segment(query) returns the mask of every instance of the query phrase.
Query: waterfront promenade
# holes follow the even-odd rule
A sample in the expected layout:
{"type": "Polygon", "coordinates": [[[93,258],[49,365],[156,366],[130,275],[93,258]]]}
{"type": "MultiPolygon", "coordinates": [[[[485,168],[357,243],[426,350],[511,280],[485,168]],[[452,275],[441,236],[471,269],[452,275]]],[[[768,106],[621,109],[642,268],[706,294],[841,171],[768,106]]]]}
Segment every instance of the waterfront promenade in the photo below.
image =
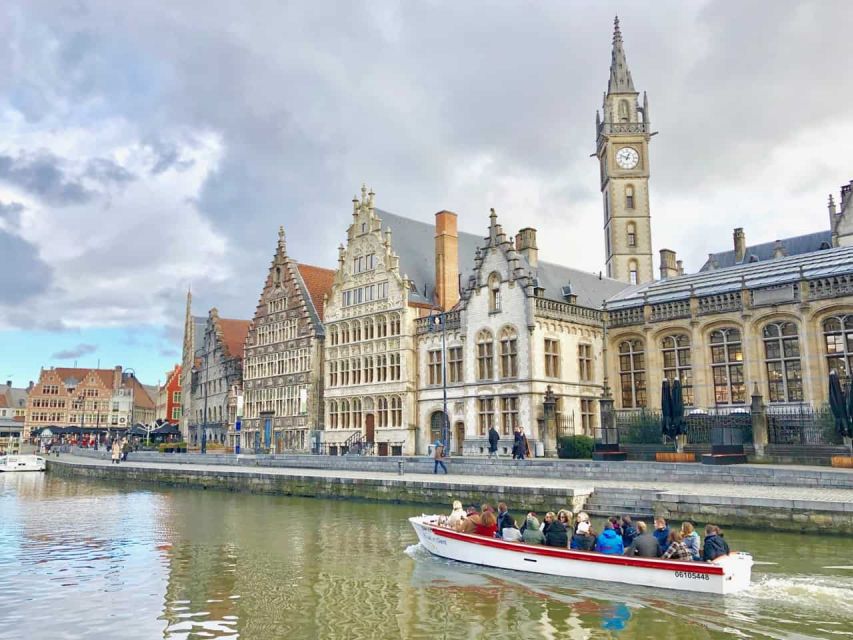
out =
{"type": "MultiPolygon", "coordinates": [[[[569,477],[456,473],[445,476],[419,472],[426,465],[409,463],[419,471],[403,473],[352,468],[317,468],[323,460],[301,458],[315,467],[288,466],[270,465],[275,461],[244,459],[237,464],[185,455],[171,463],[169,456],[150,456],[157,459],[130,461],[117,466],[100,457],[66,454],[49,460],[49,473],[135,483],[154,483],[215,489],[321,497],[350,498],[447,506],[453,498],[474,503],[505,500],[517,514],[527,510],[546,511],[566,506],[601,516],[627,512],[645,518],[657,513],[671,519],[793,531],[806,530],[853,535],[853,471],[804,468],[759,466],[753,483],[713,481],[721,472],[708,469],[707,474],[700,465],[687,465],[691,480],[645,479],[668,466],[618,463],[623,476],[615,479],[605,472],[599,477],[569,477]],[[632,466],[640,479],[628,480],[632,466]],[[773,484],[773,475],[783,479],[786,484],[773,484]],[[823,477],[828,487],[814,484],[823,477]],[[796,486],[796,477],[802,476],[803,486],[796,486]]],[[[563,473],[571,473],[572,465],[562,465],[563,473]]],[[[351,460],[347,464],[352,467],[363,463],[351,460]]],[[[749,475],[744,466],[738,473],[749,475]]],[[[659,473],[663,476],[674,477],[674,473],[659,473]]]]}

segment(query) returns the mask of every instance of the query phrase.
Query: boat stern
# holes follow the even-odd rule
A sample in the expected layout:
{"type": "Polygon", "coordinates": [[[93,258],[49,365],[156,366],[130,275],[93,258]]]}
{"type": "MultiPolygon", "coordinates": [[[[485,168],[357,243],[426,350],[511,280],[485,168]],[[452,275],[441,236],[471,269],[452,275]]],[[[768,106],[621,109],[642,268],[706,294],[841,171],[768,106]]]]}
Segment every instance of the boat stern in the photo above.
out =
{"type": "Polygon", "coordinates": [[[753,561],[751,554],[742,552],[736,552],[724,557],[718,558],[714,562],[722,567],[724,572],[722,586],[723,584],[722,594],[731,594],[740,592],[749,588],[751,581],[751,572],[753,561]]]}

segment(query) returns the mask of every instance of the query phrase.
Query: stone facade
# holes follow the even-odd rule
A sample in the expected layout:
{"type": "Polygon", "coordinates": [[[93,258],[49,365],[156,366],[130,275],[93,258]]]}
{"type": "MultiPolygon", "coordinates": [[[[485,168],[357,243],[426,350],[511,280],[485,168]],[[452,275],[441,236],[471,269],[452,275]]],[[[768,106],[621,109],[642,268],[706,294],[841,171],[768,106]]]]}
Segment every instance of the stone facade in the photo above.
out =
{"type": "Polygon", "coordinates": [[[296,263],[287,254],[284,230],[280,229],[276,252],[265,281],[246,342],[244,368],[244,396],[241,446],[245,449],[265,448],[277,451],[308,451],[311,447],[311,433],[323,429],[323,350],[325,333],[322,320],[324,298],[328,293],[335,271],[296,263]]]}
{"type": "Polygon", "coordinates": [[[190,440],[189,425],[192,417],[197,415],[196,409],[193,405],[194,396],[191,391],[193,382],[193,374],[198,363],[198,355],[201,349],[207,322],[207,317],[192,316],[192,294],[189,290],[187,293],[182,351],[180,383],[182,389],[181,402],[181,415],[179,424],[184,442],[190,440]]]}

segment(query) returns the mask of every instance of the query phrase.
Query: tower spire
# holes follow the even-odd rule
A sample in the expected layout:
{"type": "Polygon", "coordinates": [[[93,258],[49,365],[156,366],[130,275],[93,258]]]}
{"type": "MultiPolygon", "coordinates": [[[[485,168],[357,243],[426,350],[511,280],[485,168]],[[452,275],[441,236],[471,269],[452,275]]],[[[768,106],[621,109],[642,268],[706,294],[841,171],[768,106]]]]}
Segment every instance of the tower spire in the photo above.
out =
{"type": "Polygon", "coordinates": [[[617,93],[635,93],[635,89],[625,55],[618,15],[614,20],[614,31],[612,45],[612,55],[608,88],[608,94],[617,93]]]}

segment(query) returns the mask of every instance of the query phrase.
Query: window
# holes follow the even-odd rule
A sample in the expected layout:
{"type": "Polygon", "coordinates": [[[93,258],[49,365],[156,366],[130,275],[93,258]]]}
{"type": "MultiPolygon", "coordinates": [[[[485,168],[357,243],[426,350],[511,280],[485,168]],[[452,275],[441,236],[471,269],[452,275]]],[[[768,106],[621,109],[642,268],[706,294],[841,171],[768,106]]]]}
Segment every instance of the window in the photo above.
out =
{"type": "Polygon", "coordinates": [[[352,341],[357,342],[361,341],[361,324],[359,320],[353,320],[352,325],[352,341]]]}
{"type": "Polygon", "coordinates": [[[578,345],[579,380],[583,382],[591,382],[593,379],[593,368],[592,345],[583,343],[578,345]]]}
{"type": "Polygon", "coordinates": [[[330,428],[338,428],[338,423],[337,402],[333,400],[329,404],[329,424],[330,428]]]}
{"type": "Polygon", "coordinates": [[[769,402],[802,402],[803,398],[802,377],[798,332],[797,327],[793,322],[782,322],[765,325],[763,335],[769,390],[769,402]]]}
{"type": "Polygon", "coordinates": [[[545,377],[558,378],[560,375],[560,345],[559,340],[554,339],[544,338],[545,377]]]}
{"type": "Polygon", "coordinates": [[[478,380],[489,380],[494,377],[493,360],[493,338],[491,332],[485,329],[478,332],[477,338],[478,380]]]}
{"type": "Polygon", "coordinates": [[[368,318],[363,321],[363,336],[364,340],[372,340],[374,337],[374,323],[372,318],[368,318]]]}
{"type": "Polygon", "coordinates": [[[180,403],[181,401],[181,392],[179,391],[174,391],[172,395],[172,401],[175,403],[180,403]]]}
{"type": "Polygon", "coordinates": [[[627,224],[627,243],[628,247],[636,247],[636,225],[632,222],[627,224]]]}
{"type": "Polygon", "coordinates": [[[400,353],[389,354],[389,373],[388,371],[389,380],[393,381],[397,381],[401,380],[401,357],[400,353]]]}
{"type": "Polygon", "coordinates": [[[638,269],[637,262],[633,260],[629,261],[629,283],[634,285],[638,284],[638,269]]]}
{"type": "Polygon", "coordinates": [[[501,358],[501,378],[514,378],[518,376],[517,355],[517,333],[514,327],[506,327],[502,329],[500,342],[501,358]]]}
{"type": "Polygon", "coordinates": [[[581,400],[581,414],[583,434],[589,436],[594,436],[596,426],[595,413],[595,399],[583,398],[581,400]]]}
{"type": "Polygon", "coordinates": [[[374,378],[374,362],[372,356],[368,356],[364,358],[363,370],[365,383],[372,383],[374,378]]]}
{"type": "Polygon", "coordinates": [[[631,184],[625,187],[625,201],[627,209],[635,209],[634,202],[634,188],[631,184]]]}
{"type": "Polygon", "coordinates": [[[389,419],[388,406],[388,400],[384,397],[380,397],[377,402],[378,409],[377,412],[378,427],[383,428],[389,426],[388,417],[389,419]]]}
{"type": "Polygon", "coordinates": [[[338,366],[337,361],[329,361],[329,386],[334,387],[338,385],[338,366]]]}
{"type": "Polygon", "coordinates": [[[824,341],[825,345],[828,370],[836,372],[842,382],[846,382],[853,370],[853,314],[827,318],[823,323],[824,341]]]}
{"type": "Polygon", "coordinates": [[[393,336],[400,335],[401,329],[401,324],[400,315],[396,313],[392,313],[389,318],[389,335],[393,336]]]}
{"type": "Polygon", "coordinates": [[[340,327],[340,332],[341,344],[345,344],[349,343],[350,339],[350,332],[348,323],[343,323],[340,327]]]}
{"type": "Polygon", "coordinates": [[[513,433],[514,429],[518,427],[519,422],[518,417],[519,398],[516,396],[509,396],[500,398],[501,406],[501,432],[505,435],[509,435],[513,433]]]}
{"type": "Polygon", "coordinates": [[[383,315],[378,315],[375,321],[376,323],[376,338],[383,338],[387,336],[387,326],[386,317],[383,315]]]}
{"type": "Polygon", "coordinates": [[[677,379],[681,381],[683,402],[687,406],[692,406],[694,402],[692,382],[691,351],[689,338],[684,335],[665,336],[661,342],[663,362],[663,376],[671,382],[677,379]]]}
{"type": "Polygon", "coordinates": [[[448,353],[448,373],[449,383],[459,383],[463,381],[463,354],[461,345],[449,348],[448,353]]]}
{"type": "Polygon", "coordinates": [[[622,122],[629,122],[629,102],[625,99],[620,100],[618,109],[619,115],[619,120],[622,122]]]}
{"type": "Polygon", "coordinates": [[[339,419],[340,427],[345,429],[349,428],[350,424],[350,405],[348,400],[345,399],[340,402],[340,412],[339,419]]]}
{"type": "Polygon", "coordinates": [[[478,431],[480,436],[485,436],[490,428],[494,425],[494,398],[478,398],[478,431]]]}
{"type": "Polygon", "coordinates": [[[349,373],[349,362],[346,360],[341,360],[339,363],[340,378],[339,378],[341,386],[348,386],[350,382],[349,373]]]}
{"type": "Polygon", "coordinates": [[[361,400],[357,398],[352,400],[352,427],[359,430],[362,428],[361,411],[361,400]]]}
{"type": "Polygon", "coordinates": [[[329,334],[330,343],[333,347],[338,344],[338,330],[337,326],[333,326],[329,330],[329,334]]]}
{"type": "Polygon", "coordinates": [[[501,280],[500,276],[496,271],[490,275],[488,280],[489,298],[489,313],[498,313],[501,309],[501,295],[500,288],[501,280]]]}
{"type": "Polygon", "coordinates": [[[442,384],[442,354],[441,350],[433,350],[428,352],[428,379],[430,385],[438,385],[442,384]]]}
{"type": "Polygon", "coordinates": [[[642,340],[635,339],[623,341],[618,346],[620,374],[621,395],[623,408],[641,408],[646,406],[646,387],[644,346],[642,340]]]}
{"type": "Polygon", "coordinates": [[[402,399],[398,396],[393,396],[391,399],[391,427],[401,427],[403,423],[402,418],[402,399]]]}
{"type": "Polygon", "coordinates": [[[353,385],[361,384],[361,370],[360,366],[361,364],[359,358],[353,358],[351,361],[351,381],[353,385]]]}
{"type": "Polygon", "coordinates": [[[710,336],[712,369],[715,400],[716,404],[745,404],[746,393],[743,370],[743,356],[740,330],[736,328],[714,330],[710,336]]]}
{"type": "Polygon", "coordinates": [[[385,382],[387,379],[387,355],[377,355],[376,358],[376,382],[385,382]]]}

